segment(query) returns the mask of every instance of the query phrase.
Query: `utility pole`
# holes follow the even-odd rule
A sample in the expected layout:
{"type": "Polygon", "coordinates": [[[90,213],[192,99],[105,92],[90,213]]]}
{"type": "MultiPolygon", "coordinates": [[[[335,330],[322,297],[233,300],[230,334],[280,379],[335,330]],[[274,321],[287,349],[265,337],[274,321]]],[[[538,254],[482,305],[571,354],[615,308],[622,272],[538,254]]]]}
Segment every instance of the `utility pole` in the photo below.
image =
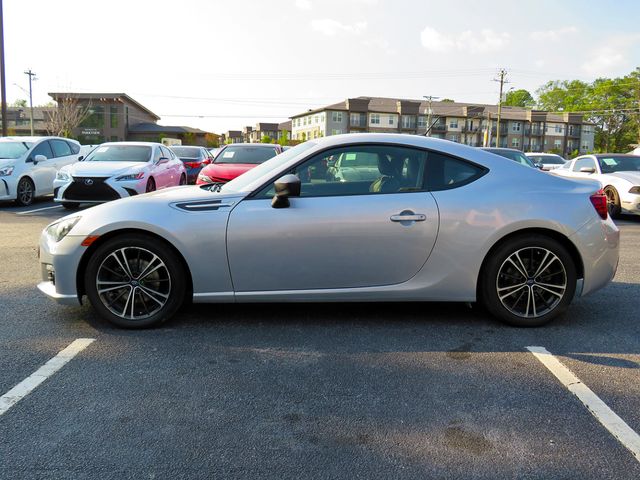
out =
{"type": "Polygon", "coordinates": [[[430,136],[430,133],[432,125],[432,101],[435,100],[439,99],[441,97],[434,96],[428,95],[430,96],[424,96],[422,97],[428,100],[427,123],[426,121],[427,129],[425,132],[425,136],[430,136]]]}
{"type": "Polygon", "coordinates": [[[499,78],[494,79],[492,80],[500,83],[500,89],[498,107],[497,118],[496,141],[496,147],[500,148],[500,131],[501,109],[502,102],[503,88],[505,83],[511,83],[505,79],[507,73],[505,69],[501,69],[499,72],[499,78]]]}
{"type": "Polygon", "coordinates": [[[23,73],[29,76],[29,91],[30,113],[30,128],[31,136],[34,136],[34,117],[33,112],[32,89],[32,80],[36,80],[34,78],[36,74],[29,69],[23,73]]]}
{"type": "Polygon", "coordinates": [[[0,111],[2,118],[2,136],[7,137],[7,115],[5,75],[5,51],[4,47],[3,10],[2,0],[0,0],[0,90],[1,104],[0,111]]]}

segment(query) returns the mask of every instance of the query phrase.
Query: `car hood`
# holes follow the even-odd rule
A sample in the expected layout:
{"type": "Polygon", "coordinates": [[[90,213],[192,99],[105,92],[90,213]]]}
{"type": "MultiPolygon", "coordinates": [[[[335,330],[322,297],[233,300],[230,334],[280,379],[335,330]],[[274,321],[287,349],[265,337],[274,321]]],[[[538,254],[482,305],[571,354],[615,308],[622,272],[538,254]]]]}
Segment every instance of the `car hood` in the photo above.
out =
{"type": "Polygon", "coordinates": [[[227,180],[231,180],[251,169],[259,165],[257,164],[226,164],[222,163],[220,164],[214,163],[205,167],[201,172],[203,174],[210,177],[214,177],[227,180]]]}
{"type": "Polygon", "coordinates": [[[610,176],[620,178],[629,182],[635,185],[640,185],[640,172],[630,171],[624,171],[622,172],[617,172],[606,174],[606,176],[610,176]]]}
{"type": "Polygon", "coordinates": [[[7,167],[5,166],[15,165],[17,159],[0,159],[0,168],[7,167]]]}
{"type": "Polygon", "coordinates": [[[139,162],[77,162],[63,168],[62,170],[73,176],[103,176],[107,177],[127,173],[136,173],[144,169],[147,165],[147,163],[139,162]]]}

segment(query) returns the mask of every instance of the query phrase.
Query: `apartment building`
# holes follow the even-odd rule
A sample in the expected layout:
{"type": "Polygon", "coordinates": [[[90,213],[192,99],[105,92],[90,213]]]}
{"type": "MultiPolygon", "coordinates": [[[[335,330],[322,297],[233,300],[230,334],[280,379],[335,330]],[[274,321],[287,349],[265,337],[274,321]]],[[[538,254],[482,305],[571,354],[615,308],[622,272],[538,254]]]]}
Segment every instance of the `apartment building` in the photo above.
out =
{"type": "Polygon", "coordinates": [[[483,146],[488,125],[490,125],[490,144],[528,151],[557,152],[566,157],[576,151],[583,154],[594,149],[594,125],[583,121],[582,115],[569,113],[560,114],[516,107],[502,107],[500,126],[500,132],[497,132],[497,105],[492,105],[451,102],[434,102],[430,104],[426,101],[372,97],[356,97],[331,105],[292,116],[292,140],[302,141],[335,134],[362,132],[424,134],[474,146],[483,146]]]}

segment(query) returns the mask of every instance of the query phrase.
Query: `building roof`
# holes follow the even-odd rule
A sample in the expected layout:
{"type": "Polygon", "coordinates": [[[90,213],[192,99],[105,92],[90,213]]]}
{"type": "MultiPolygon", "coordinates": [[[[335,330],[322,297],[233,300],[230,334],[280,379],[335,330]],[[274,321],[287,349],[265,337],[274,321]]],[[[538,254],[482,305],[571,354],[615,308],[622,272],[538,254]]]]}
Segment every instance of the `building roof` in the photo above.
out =
{"type": "Polygon", "coordinates": [[[292,122],[293,121],[289,120],[278,124],[278,130],[283,131],[281,130],[286,130],[291,131],[292,126],[292,122]]]}
{"type": "Polygon", "coordinates": [[[93,93],[65,92],[53,92],[48,94],[56,101],[61,98],[89,99],[110,100],[116,100],[125,101],[137,107],[156,119],[159,121],[160,117],[125,93],[101,93],[97,92],[93,93]]]}
{"type": "Polygon", "coordinates": [[[129,126],[129,133],[171,133],[182,134],[186,133],[205,134],[208,132],[195,128],[184,126],[166,126],[153,123],[140,123],[129,126]]]}

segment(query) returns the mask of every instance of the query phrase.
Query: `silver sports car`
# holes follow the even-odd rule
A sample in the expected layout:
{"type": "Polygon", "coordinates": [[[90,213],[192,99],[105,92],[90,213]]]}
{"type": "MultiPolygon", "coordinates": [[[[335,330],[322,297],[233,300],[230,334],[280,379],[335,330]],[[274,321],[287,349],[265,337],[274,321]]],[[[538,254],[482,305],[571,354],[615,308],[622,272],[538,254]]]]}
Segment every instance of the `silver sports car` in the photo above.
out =
{"type": "Polygon", "coordinates": [[[170,319],[185,301],[206,302],[480,301],[497,318],[517,326],[540,326],[565,311],[575,294],[585,295],[605,286],[614,276],[618,261],[619,231],[607,214],[606,199],[597,181],[556,177],[487,152],[452,142],[416,136],[388,134],[351,134],[318,139],[296,146],[226,184],[178,187],[104,204],[63,218],[45,228],[40,241],[41,291],[61,303],[78,304],[85,295],[104,319],[123,327],[147,327],[170,319]],[[302,175],[317,170],[342,154],[375,157],[379,175],[373,180],[363,180],[358,175],[334,181],[322,175],[302,175]]]}

